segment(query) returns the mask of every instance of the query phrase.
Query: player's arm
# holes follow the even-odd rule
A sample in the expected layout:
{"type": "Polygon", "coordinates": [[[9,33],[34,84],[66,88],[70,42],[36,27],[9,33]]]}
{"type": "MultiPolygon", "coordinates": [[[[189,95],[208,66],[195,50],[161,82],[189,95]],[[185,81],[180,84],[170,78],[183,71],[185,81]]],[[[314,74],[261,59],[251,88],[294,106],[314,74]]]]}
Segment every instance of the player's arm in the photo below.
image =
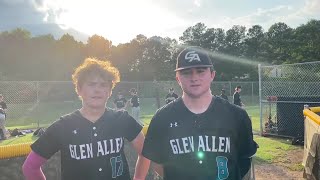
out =
{"type": "Polygon", "coordinates": [[[134,99],[132,98],[129,100],[130,106],[133,106],[132,100],[134,99]]]}
{"type": "Polygon", "coordinates": [[[142,132],[140,132],[135,139],[131,142],[133,146],[137,152],[138,154],[138,158],[136,164],[134,176],[133,180],[143,180],[145,179],[149,169],[150,164],[150,160],[149,160],[143,156],[142,155],[142,150],[144,142],[145,137],[144,136],[142,132]]]}
{"type": "Polygon", "coordinates": [[[128,102],[125,98],[124,105],[124,109],[127,109],[128,103],[128,102]]]}
{"type": "Polygon", "coordinates": [[[32,150],[26,159],[22,167],[23,174],[26,180],[44,180],[46,179],[42,171],[41,166],[48,160],[35,153],[32,150]]]}
{"type": "Polygon", "coordinates": [[[143,155],[152,161],[152,167],[155,172],[159,175],[163,177],[163,168],[162,163],[163,165],[167,161],[168,157],[168,153],[164,143],[166,142],[167,136],[166,130],[162,127],[164,127],[163,120],[167,118],[165,117],[160,117],[158,110],[156,114],[153,117],[149,125],[144,144],[143,149],[143,155]]]}
{"type": "Polygon", "coordinates": [[[241,110],[240,112],[240,116],[239,117],[241,118],[239,122],[240,133],[239,136],[240,137],[239,142],[240,140],[239,147],[239,162],[240,172],[242,177],[245,176],[251,167],[251,162],[252,158],[256,152],[258,147],[256,143],[253,139],[252,126],[251,121],[246,111],[245,110],[241,110]]]}

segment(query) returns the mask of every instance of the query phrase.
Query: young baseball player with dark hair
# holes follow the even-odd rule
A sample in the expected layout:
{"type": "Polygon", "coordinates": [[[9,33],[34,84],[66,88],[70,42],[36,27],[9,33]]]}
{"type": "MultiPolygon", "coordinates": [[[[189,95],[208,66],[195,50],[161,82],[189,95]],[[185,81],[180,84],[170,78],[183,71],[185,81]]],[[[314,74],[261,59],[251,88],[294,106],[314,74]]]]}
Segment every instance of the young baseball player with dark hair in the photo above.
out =
{"type": "Polygon", "coordinates": [[[221,92],[220,97],[228,101],[228,97],[225,93],[225,89],[221,89],[221,92]]]}
{"type": "Polygon", "coordinates": [[[166,96],[165,102],[167,103],[165,104],[168,104],[173,101],[177,99],[178,97],[179,96],[175,93],[173,88],[171,88],[170,87],[169,92],[166,96]]]}
{"type": "Polygon", "coordinates": [[[241,100],[240,91],[241,93],[241,86],[237,86],[235,89],[233,96],[233,103],[238,106],[243,107],[244,105],[241,100]]]}
{"type": "Polygon", "coordinates": [[[251,157],[256,153],[257,145],[254,141],[252,131],[251,122],[246,111],[222,99],[211,94],[210,86],[215,76],[215,71],[213,71],[213,65],[207,53],[202,49],[195,47],[185,48],[178,56],[176,68],[176,79],[183,91],[182,96],[175,101],[159,109],[153,117],[149,126],[144,144],[143,155],[157,164],[155,168],[159,174],[163,176],[164,180],[211,180],[224,179],[237,180],[243,178],[250,168],[251,157]]]}
{"type": "Polygon", "coordinates": [[[32,150],[23,165],[23,172],[27,180],[37,180],[46,179],[40,168],[52,155],[59,151],[61,152],[61,179],[66,180],[104,180],[108,179],[129,180],[130,176],[127,161],[124,152],[124,139],[130,141],[138,153],[138,157],[135,170],[134,179],[138,180],[145,179],[149,167],[150,161],[141,155],[142,147],[144,140],[144,136],[141,131],[142,127],[125,111],[115,111],[104,107],[111,94],[113,88],[120,80],[119,71],[107,61],[102,61],[90,58],[88,58],[77,68],[72,76],[76,91],[82,101],[82,108],[71,113],[63,116],[51,125],[39,139],[30,146],[32,150]]]}
{"type": "Polygon", "coordinates": [[[126,99],[121,92],[118,92],[117,96],[114,100],[113,103],[116,110],[125,110],[127,106],[127,101],[126,99]]]}

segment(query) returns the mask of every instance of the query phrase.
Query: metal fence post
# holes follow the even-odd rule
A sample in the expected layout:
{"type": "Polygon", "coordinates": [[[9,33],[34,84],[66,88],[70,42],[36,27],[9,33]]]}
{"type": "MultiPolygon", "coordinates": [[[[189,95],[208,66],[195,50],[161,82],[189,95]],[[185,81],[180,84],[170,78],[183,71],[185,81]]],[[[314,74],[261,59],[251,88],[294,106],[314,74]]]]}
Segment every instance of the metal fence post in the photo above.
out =
{"type": "Polygon", "coordinates": [[[261,64],[258,64],[258,68],[259,80],[259,97],[260,113],[260,135],[263,135],[263,120],[262,115],[263,117],[262,106],[262,86],[261,81],[262,83],[261,74],[261,64]]]}

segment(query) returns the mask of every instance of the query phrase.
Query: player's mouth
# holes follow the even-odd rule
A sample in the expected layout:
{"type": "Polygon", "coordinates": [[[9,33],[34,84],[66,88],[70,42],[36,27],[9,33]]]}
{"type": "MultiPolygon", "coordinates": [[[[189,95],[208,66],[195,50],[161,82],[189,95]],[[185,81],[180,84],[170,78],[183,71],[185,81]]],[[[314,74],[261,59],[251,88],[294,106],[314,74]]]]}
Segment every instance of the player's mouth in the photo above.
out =
{"type": "Polygon", "coordinates": [[[202,85],[196,84],[198,85],[191,85],[191,87],[196,88],[196,87],[200,87],[202,85]]]}

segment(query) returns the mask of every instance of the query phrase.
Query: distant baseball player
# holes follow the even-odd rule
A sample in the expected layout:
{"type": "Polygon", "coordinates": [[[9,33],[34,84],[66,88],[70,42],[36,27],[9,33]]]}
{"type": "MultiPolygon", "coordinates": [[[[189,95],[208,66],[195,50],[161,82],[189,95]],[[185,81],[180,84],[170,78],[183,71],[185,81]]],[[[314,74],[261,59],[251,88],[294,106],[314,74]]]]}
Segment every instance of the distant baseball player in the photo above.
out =
{"type": "Polygon", "coordinates": [[[159,109],[153,117],[149,126],[144,145],[143,151],[143,155],[158,164],[155,169],[166,180],[220,180],[224,179],[239,180],[247,173],[250,168],[251,157],[256,153],[257,146],[253,139],[251,122],[246,111],[222,99],[211,94],[210,86],[215,76],[212,63],[208,55],[203,49],[195,47],[190,47],[185,49],[178,55],[176,67],[176,78],[183,91],[182,96],[175,101],[159,109]]]}
{"type": "Polygon", "coordinates": [[[173,101],[177,99],[178,97],[179,96],[175,93],[173,88],[171,88],[170,87],[169,92],[166,96],[165,102],[167,103],[165,104],[168,104],[173,101]]]}
{"type": "Polygon", "coordinates": [[[221,92],[220,97],[228,101],[228,97],[225,93],[225,89],[221,89],[221,92]]]}
{"type": "Polygon", "coordinates": [[[121,92],[118,92],[117,97],[115,98],[113,103],[115,108],[117,109],[115,110],[125,110],[127,105],[127,101],[125,97],[123,96],[121,92]]]}
{"type": "Polygon", "coordinates": [[[131,95],[131,97],[130,101],[129,101],[132,108],[132,116],[136,121],[142,125],[143,125],[143,122],[140,121],[140,105],[139,98],[137,94],[137,90],[135,88],[131,88],[129,91],[131,95]]]}
{"type": "Polygon", "coordinates": [[[233,103],[238,106],[243,107],[244,105],[241,100],[240,91],[241,93],[241,86],[237,86],[235,89],[235,91],[233,95],[233,103]]]}
{"type": "Polygon", "coordinates": [[[7,105],[3,99],[3,96],[4,95],[0,94],[0,140],[8,139],[7,138],[6,133],[7,132],[6,129],[5,125],[6,117],[7,105]]]}
{"type": "Polygon", "coordinates": [[[113,179],[122,180],[130,180],[129,168],[124,152],[124,139],[130,141],[138,153],[138,158],[135,170],[134,179],[138,180],[145,179],[149,167],[150,161],[140,155],[142,150],[142,146],[144,141],[144,136],[141,131],[142,127],[125,111],[115,111],[104,107],[111,94],[113,88],[120,80],[119,71],[107,61],[102,61],[90,58],[88,58],[77,68],[72,76],[76,91],[82,101],[82,108],[62,117],[51,125],[39,139],[30,146],[32,150],[23,164],[23,171],[24,175],[27,180],[43,180],[45,177],[41,170],[41,166],[52,156],[59,151],[61,152],[61,180],[109,180],[113,179]]]}

